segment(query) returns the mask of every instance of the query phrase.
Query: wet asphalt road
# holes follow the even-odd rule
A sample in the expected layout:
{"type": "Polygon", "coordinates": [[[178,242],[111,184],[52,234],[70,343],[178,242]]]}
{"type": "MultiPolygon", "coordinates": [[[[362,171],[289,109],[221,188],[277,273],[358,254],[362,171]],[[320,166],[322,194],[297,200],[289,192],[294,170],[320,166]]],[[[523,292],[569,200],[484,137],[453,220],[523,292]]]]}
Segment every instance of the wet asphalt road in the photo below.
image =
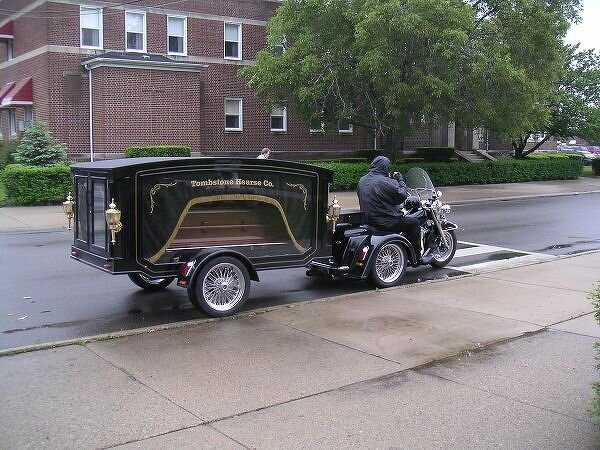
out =
{"type": "MultiPolygon", "coordinates": [[[[71,234],[64,232],[0,233],[0,299],[0,349],[85,336],[128,329],[206,317],[203,313],[193,309],[188,300],[186,291],[173,285],[160,293],[145,293],[132,284],[127,277],[108,275],[69,258],[71,234]]],[[[561,255],[600,248],[600,193],[569,196],[481,203],[455,206],[451,219],[459,224],[458,240],[533,252],[561,255]]],[[[250,309],[322,298],[370,289],[366,282],[330,281],[306,277],[302,268],[260,272],[261,283],[252,283],[250,297],[245,309],[250,309]]],[[[406,283],[461,274],[451,269],[420,269],[409,269],[405,279],[406,283]]]]}

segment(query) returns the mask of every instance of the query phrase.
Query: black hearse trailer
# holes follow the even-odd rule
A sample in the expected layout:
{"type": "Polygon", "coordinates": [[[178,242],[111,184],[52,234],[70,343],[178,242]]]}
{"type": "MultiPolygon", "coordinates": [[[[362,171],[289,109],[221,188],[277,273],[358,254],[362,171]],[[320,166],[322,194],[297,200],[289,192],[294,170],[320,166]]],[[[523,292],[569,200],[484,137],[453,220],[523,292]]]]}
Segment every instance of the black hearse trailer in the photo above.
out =
{"type": "Polygon", "coordinates": [[[74,242],[71,253],[73,258],[112,274],[127,274],[135,284],[147,290],[162,289],[177,278],[180,286],[187,288],[191,303],[211,315],[219,316],[233,313],[241,307],[248,296],[250,280],[258,280],[258,270],[304,266],[313,258],[331,255],[331,227],[328,223],[328,185],[333,176],[331,171],[310,165],[274,160],[222,158],[129,158],[73,165],[72,173],[75,190],[74,206],[70,199],[64,204],[67,217],[72,209],[74,216],[74,242]]]}

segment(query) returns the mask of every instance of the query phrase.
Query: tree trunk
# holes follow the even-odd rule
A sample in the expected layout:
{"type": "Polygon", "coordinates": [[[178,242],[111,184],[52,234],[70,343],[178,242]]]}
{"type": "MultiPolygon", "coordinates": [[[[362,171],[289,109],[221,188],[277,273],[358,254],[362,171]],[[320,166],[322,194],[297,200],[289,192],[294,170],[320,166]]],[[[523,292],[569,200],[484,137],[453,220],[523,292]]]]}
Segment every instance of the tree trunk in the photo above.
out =
{"type": "Polygon", "coordinates": [[[404,136],[400,134],[390,132],[390,133],[385,135],[384,149],[386,154],[389,155],[392,161],[396,161],[404,156],[404,136]]]}

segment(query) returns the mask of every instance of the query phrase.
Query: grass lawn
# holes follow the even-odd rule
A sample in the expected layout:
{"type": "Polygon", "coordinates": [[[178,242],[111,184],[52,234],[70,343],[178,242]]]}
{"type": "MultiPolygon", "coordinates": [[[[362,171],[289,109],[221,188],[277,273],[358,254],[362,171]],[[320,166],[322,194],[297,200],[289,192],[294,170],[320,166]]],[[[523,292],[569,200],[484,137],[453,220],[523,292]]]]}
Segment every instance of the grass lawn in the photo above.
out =
{"type": "Polygon", "coordinates": [[[583,166],[583,170],[582,171],[581,176],[595,176],[594,174],[591,166],[583,166]]]}

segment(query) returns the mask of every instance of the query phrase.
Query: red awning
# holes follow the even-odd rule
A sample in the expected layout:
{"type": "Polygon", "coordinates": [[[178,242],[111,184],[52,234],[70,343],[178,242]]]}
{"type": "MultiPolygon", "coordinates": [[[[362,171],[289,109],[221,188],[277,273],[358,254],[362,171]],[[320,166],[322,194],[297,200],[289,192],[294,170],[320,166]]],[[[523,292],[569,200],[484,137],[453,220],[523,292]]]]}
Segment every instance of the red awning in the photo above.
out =
{"type": "Polygon", "coordinates": [[[15,82],[11,82],[4,84],[0,89],[0,104],[5,96],[11,91],[15,84],[15,82]]]}
{"type": "Polygon", "coordinates": [[[33,105],[33,100],[32,79],[30,78],[23,79],[15,83],[13,87],[0,99],[0,107],[20,106],[25,105],[33,105]]]}
{"type": "Polygon", "coordinates": [[[13,39],[13,23],[14,22],[10,21],[0,27],[0,39],[13,39]]]}

